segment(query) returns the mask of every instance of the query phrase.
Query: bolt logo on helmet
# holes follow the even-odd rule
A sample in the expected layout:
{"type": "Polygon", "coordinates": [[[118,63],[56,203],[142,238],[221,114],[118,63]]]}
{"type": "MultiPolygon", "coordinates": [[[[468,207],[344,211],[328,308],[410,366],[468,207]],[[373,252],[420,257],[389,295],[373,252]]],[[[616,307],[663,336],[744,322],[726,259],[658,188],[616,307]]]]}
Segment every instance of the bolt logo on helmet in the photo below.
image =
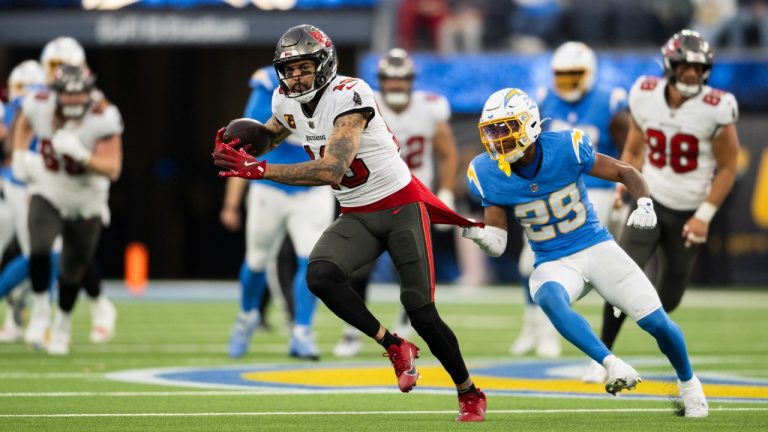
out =
{"type": "Polygon", "coordinates": [[[673,35],[661,49],[663,57],[665,75],[681,94],[686,97],[692,97],[699,93],[709,77],[713,63],[714,53],[709,43],[696,31],[685,29],[673,35]],[[677,64],[686,63],[699,64],[703,65],[703,72],[697,84],[687,84],[678,82],[675,71],[677,64]]]}
{"type": "Polygon", "coordinates": [[[523,156],[525,149],[535,142],[542,130],[538,106],[530,96],[518,88],[505,88],[492,94],[485,103],[478,125],[481,141],[485,146],[491,158],[498,161],[498,167],[508,176],[512,174],[510,165],[518,160],[523,156]]]}
{"type": "Polygon", "coordinates": [[[9,99],[14,100],[24,96],[29,92],[44,88],[46,84],[46,79],[44,70],[38,62],[34,60],[26,60],[17,65],[11,72],[8,79],[9,99]]]}
{"type": "Polygon", "coordinates": [[[596,57],[592,49],[584,43],[571,41],[563,44],[555,50],[551,62],[551,66],[554,76],[554,90],[559,97],[568,102],[575,102],[592,89],[595,79],[595,73],[597,65],[596,57]]]}
{"type": "Polygon", "coordinates": [[[280,87],[286,97],[295,99],[300,103],[306,103],[312,100],[319,91],[330,83],[337,74],[337,56],[335,47],[329,37],[321,30],[311,25],[304,24],[291,28],[282,35],[277,44],[273,64],[278,75],[280,87]],[[311,60],[316,64],[315,78],[310,89],[300,92],[291,91],[285,82],[286,78],[284,71],[286,64],[306,59],[311,60]]]}
{"type": "Polygon", "coordinates": [[[78,119],[83,117],[92,101],[90,95],[95,83],[95,78],[87,67],[83,65],[63,65],[56,70],[53,83],[52,88],[57,94],[57,108],[63,117],[69,119],[78,119]],[[69,99],[72,95],[81,95],[69,101],[69,99]]]}

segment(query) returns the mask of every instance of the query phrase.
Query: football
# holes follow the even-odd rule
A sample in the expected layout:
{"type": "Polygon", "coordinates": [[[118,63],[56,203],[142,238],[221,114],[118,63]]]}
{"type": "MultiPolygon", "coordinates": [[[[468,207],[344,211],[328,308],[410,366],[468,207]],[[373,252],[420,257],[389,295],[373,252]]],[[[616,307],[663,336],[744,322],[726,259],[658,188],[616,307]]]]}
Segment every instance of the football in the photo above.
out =
{"type": "Polygon", "coordinates": [[[267,152],[270,146],[271,138],[269,131],[263,124],[255,120],[248,118],[240,118],[230,121],[227,125],[223,135],[224,142],[228,142],[236,138],[240,139],[239,144],[235,147],[240,148],[244,147],[251,156],[258,157],[267,152]]]}

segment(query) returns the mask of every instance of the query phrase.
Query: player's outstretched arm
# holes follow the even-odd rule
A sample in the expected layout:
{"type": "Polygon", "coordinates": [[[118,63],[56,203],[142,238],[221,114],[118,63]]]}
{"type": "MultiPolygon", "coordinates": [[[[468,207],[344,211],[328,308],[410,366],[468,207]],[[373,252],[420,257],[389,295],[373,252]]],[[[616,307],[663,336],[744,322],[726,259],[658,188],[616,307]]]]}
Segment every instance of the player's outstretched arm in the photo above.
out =
{"type": "Polygon", "coordinates": [[[354,159],[360,147],[362,135],[367,123],[366,117],[362,113],[356,112],[339,117],[335,122],[333,131],[326,142],[324,153],[321,158],[297,164],[283,165],[267,164],[263,178],[283,183],[297,185],[335,185],[341,182],[346,171],[354,159]]]}

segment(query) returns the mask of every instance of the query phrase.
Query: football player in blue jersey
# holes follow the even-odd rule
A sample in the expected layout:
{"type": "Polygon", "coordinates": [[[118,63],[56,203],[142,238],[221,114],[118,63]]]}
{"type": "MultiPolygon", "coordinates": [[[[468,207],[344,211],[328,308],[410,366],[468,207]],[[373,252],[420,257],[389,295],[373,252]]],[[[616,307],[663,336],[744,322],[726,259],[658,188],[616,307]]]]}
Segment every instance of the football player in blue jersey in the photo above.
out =
{"type": "MultiPolygon", "coordinates": [[[[287,233],[296,251],[296,271],[293,279],[294,319],[289,354],[293,357],[315,360],[319,359],[320,353],[312,332],[312,325],[317,299],[309,290],[306,283],[306,274],[309,253],[323,231],[333,221],[334,201],[328,188],[296,186],[270,181],[250,181],[239,178],[230,178],[227,184],[223,207],[220,216],[222,222],[228,229],[238,229],[240,225],[240,205],[247,186],[248,194],[246,224],[246,257],[240,270],[241,304],[230,338],[229,357],[238,358],[246,354],[252,334],[261,320],[259,311],[267,285],[266,267],[277,255],[287,233]]],[[[245,117],[265,122],[272,116],[271,105],[274,90],[278,85],[278,78],[272,65],[256,70],[250,81],[252,91],[244,112],[245,117]]],[[[264,159],[271,163],[288,164],[307,161],[309,157],[301,144],[289,140],[265,155],[264,159]]]]}
{"type": "MultiPolygon", "coordinates": [[[[536,93],[541,114],[551,119],[542,125],[543,130],[558,131],[576,128],[585,132],[598,152],[617,159],[625,138],[628,126],[627,93],[624,88],[595,84],[597,58],[592,49],[584,43],[571,41],[563,44],[554,51],[551,62],[552,80],[551,88],[543,87],[536,93]]],[[[543,357],[558,357],[561,352],[559,336],[543,312],[535,304],[528,293],[528,278],[533,270],[533,252],[525,241],[519,262],[519,271],[522,277],[526,301],[522,330],[510,349],[512,355],[524,355],[535,349],[536,354],[543,357]]],[[[608,227],[617,238],[626,216],[618,216],[619,224],[610,224],[612,216],[614,182],[587,175],[584,180],[591,202],[601,223],[608,227]]]]}
{"type": "Polygon", "coordinates": [[[469,190],[484,204],[485,227],[464,228],[462,235],[476,242],[483,251],[492,256],[500,256],[506,247],[508,215],[518,221],[524,229],[535,256],[535,268],[530,279],[530,291],[534,300],[544,311],[560,334],[594,360],[604,365],[609,370],[605,390],[611,394],[633,389],[641,380],[637,371],[612,353],[593,332],[588,322],[570,306],[588,292],[586,281],[608,302],[636,321],[641,328],[651,334],[676,371],[680,392],[687,417],[704,417],[709,412],[701,384],[693,373],[682,331],[666,314],[656,291],[639,266],[620,248],[606,228],[602,226],[589,199],[583,177],[587,174],[607,180],[623,183],[639,205],[629,216],[628,225],[640,229],[651,229],[657,224],[648,186],[641,174],[630,165],[594,151],[589,136],[578,129],[556,132],[543,132],[537,103],[520,89],[506,88],[493,93],[486,102],[478,125],[481,139],[488,152],[474,158],[467,170],[469,190]]]}

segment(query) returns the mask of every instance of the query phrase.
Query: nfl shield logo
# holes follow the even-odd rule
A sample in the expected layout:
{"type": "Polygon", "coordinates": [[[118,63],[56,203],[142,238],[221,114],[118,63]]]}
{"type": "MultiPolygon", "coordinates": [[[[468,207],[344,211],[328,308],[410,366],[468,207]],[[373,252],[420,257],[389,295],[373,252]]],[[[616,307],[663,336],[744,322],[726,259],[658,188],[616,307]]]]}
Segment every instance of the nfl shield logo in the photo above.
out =
{"type": "Polygon", "coordinates": [[[309,120],[311,121],[308,121],[308,124],[310,128],[314,129],[315,126],[313,121],[309,120]]]}
{"type": "Polygon", "coordinates": [[[534,183],[533,182],[530,186],[530,190],[535,193],[536,192],[540,189],[539,188],[538,184],[534,183]]]}

